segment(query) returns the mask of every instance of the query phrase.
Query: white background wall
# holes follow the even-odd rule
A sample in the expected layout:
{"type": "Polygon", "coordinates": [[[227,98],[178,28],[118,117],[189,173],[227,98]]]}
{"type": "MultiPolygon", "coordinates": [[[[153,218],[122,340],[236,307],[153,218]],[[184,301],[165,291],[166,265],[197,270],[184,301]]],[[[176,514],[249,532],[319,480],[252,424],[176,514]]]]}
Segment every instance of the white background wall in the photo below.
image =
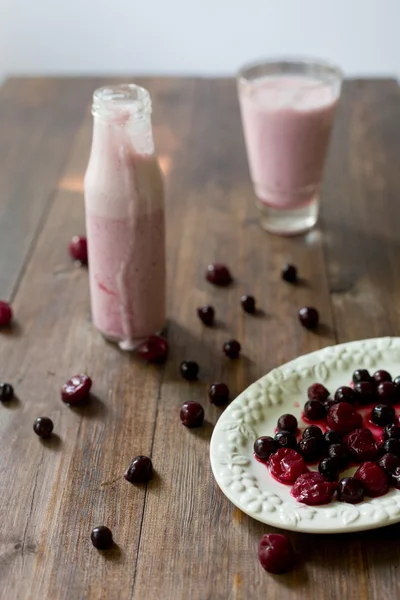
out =
{"type": "Polygon", "coordinates": [[[232,74],[241,63],[254,58],[270,55],[295,54],[319,56],[339,63],[347,74],[400,74],[400,0],[0,0],[0,78],[6,74],[79,73],[232,74]]]}

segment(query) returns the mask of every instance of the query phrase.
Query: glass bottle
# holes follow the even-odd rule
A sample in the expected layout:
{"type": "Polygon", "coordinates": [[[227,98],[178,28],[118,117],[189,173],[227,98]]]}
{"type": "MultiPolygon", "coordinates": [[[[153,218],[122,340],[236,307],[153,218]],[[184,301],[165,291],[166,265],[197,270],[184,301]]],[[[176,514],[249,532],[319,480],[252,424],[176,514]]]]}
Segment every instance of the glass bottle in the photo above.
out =
{"type": "Polygon", "coordinates": [[[134,84],[123,84],[118,86],[104,87],[94,91],[92,111],[94,122],[92,146],[84,183],[91,305],[94,326],[109,340],[117,342],[122,349],[131,350],[150,335],[159,332],[164,328],[166,319],[165,308],[165,225],[163,180],[154,149],[151,122],[151,100],[148,91],[134,84]]]}

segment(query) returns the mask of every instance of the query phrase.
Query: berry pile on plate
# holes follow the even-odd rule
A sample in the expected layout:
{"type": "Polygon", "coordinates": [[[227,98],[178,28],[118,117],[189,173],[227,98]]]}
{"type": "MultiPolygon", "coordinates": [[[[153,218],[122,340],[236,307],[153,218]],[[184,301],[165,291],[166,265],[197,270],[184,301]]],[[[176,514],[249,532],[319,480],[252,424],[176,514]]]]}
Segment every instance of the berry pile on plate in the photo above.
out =
{"type": "Polygon", "coordinates": [[[258,460],[267,464],[270,474],[281,483],[292,485],[291,493],[297,501],[310,505],[327,504],[333,499],[354,504],[362,501],[365,496],[375,497],[383,495],[392,487],[400,489],[400,423],[395,408],[396,404],[400,410],[400,376],[393,380],[391,374],[384,370],[378,370],[371,376],[366,369],[358,369],[353,374],[352,383],[338,388],[332,396],[323,384],[315,383],[308,388],[307,394],[308,398],[303,409],[303,420],[310,424],[300,433],[296,416],[289,414],[280,415],[274,437],[264,436],[257,439],[254,445],[255,456],[258,460]],[[341,477],[341,473],[352,466],[357,468],[352,476],[341,477]],[[310,470],[309,464],[318,465],[318,470],[310,470]]]}

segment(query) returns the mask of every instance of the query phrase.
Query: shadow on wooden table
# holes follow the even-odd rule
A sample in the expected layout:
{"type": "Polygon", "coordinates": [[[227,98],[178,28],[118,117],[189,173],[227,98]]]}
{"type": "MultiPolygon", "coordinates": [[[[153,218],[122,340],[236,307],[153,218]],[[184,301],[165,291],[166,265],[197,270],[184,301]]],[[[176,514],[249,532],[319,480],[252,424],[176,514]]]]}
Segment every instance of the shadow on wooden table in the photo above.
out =
{"type": "Polygon", "coordinates": [[[54,451],[60,451],[62,447],[63,442],[59,435],[55,433],[53,433],[50,438],[44,439],[40,438],[40,440],[42,444],[46,449],[54,451]]]}
{"type": "Polygon", "coordinates": [[[107,409],[106,405],[103,400],[96,395],[91,393],[87,401],[86,401],[80,405],[70,406],[70,409],[74,412],[83,416],[86,418],[91,419],[103,420],[107,415],[107,409]]]}

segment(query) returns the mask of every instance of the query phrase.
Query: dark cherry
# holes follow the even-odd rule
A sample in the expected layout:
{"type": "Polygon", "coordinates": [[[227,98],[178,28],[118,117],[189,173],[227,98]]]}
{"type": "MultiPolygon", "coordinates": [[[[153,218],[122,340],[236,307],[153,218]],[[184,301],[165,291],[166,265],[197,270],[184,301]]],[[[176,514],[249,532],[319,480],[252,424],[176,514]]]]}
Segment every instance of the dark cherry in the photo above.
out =
{"type": "Polygon", "coordinates": [[[378,447],[371,431],[366,428],[358,429],[349,434],[346,440],[346,444],[349,454],[358,462],[362,462],[376,460],[378,456],[378,447]]]}
{"type": "Polygon", "coordinates": [[[385,472],[388,475],[392,475],[396,469],[400,468],[400,457],[389,453],[386,453],[379,459],[378,464],[385,472]]]}
{"type": "Polygon", "coordinates": [[[328,412],[331,407],[335,404],[336,404],[340,403],[333,398],[329,397],[323,402],[326,412],[328,412]]]}
{"type": "Polygon", "coordinates": [[[347,467],[349,460],[349,456],[347,451],[345,447],[341,444],[332,444],[328,449],[328,457],[336,460],[338,465],[341,470],[347,467]]]}
{"type": "Polygon", "coordinates": [[[75,235],[71,240],[69,244],[69,252],[71,256],[74,260],[79,261],[83,265],[87,265],[88,263],[87,238],[83,236],[75,235]]]}
{"type": "Polygon", "coordinates": [[[326,410],[323,404],[317,400],[309,400],[305,403],[303,411],[306,418],[312,421],[317,421],[323,419],[326,415],[326,410]]]}
{"type": "Polygon", "coordinates": [[[354,384],[354,389],[357,394],[357,403],[364,405],[375,403],[377,402],[377,397],[376,388],[374,384],[370,381],[361,381],[354,384]]]}
{"type": "Polygon", "coordinates": [[[277,428],[280,430],[284,430],[295,434],[297,430],[298,424],[297,420],[295,416],[291,414],[282,414],[278,419],[277,424],[277,428]]]}
{"type": "Polygon", "coordinates": [[[193,401],[187,401],[181,406],[180,411],[180,420],[186,427],[191,428],[199,427],[203,424],[204,418],[204,410],[202,406],[197,402],[193,401]]]}
{"type": "Polygon", "coordinates": [[[336,390],[335,394],[334,399],[336,403],[341,402],[347,402],[351,404],[355,403],[357,399],[357,393],[351,388],[347,386],[341,386],[336,390]]]}
{"type": "Polygon", "coordinates": [[[372,377],[376,384],[378,385],[381,383],[386,381],[390,382],[392,381],[392,377],[390,373],[384,370],[379,370],[374,373],[372,377]]]}
{"type": "Polygon", "coordinates": [[[385,453],[393,454],[394,455],[400,457],[400,440],[395,438],[388,438],[384,443],[382,448],[385,453]]]}
{"type": "Polygon", "coordinates": [[[7,383],[0,383],[0,402],[6,402],[11,401],[14,397],[14,390],[12,385],[7,383]]]}
{"type": "Polygon", "coordinates": [[[169,348],[167,340],[161,336],[156,335],[152,335],[138,347],[138,353],[141,358],[146,361],[152,363],[163,363],[167,359],[168,353],[169,348]]]}
{"type": "Polygon", "coordinates": [[[207,281],[215,285],[220,286],[225,286],[229,285],[232,281],[232,277],[228,267],[221,263],[214,263],[207,266],[206,277],[207,281]]]}
{"type": "Polygon", "coordinates": [[[306,461],[313,461],[319,458],[321,454],[321,446],[320,441],[316,438],[310,437],[308,438],[304,438],[300,440],[299,445],[299,451],[302,455],[306,461]]]}
{"type": "Polygon", "coordinates": [[[317,426],[315,425],[311,425],[304,429],[302,436],[303,439],[314,438],[316,438],[319,442],[321,441],[323,437],[323,433],[321,429],[317,426]]]}
{"type": "Polygon", "coordinates": [[[377,463],[368,461],[362,464],[355,473],[354,477],[362,482],[366,494],[372,497],[376,497],[385,494],[388,490],[388,479],[386,474],[382,468],[377,463]]]}
{"type": "Polygon", "coordinates": [[[199,366],[197,362],[189,360],[185,360],[187,361],[183,361],[180,365],[180,370],[181,376],[185,379],[189,381],[193,381],[197,379],[199,371],[199,366]]]}
{"type": "Polygon", "coordinates": [[[317,505],[326,504],[330,502],[336,488],[336,483],[332,483],[327,477],[317,472],[311,472],[300,475],[291,490],[291,495],[299,502],[309,505],[317,505]]]}
{"type": "Polygon", "coordinates": [[[354,371],[352,378],[353,383],[356,384],[362,382],[371,382],[371,377],[367,369],[358,369],[354,371]]]}
{"type": "Polygon", "coordinates": [[[281,447],[275,453],[270,455],[268,467],[271,474],[274,477],[279,481],[283,483],[294,483],[301,474],[307,472],[308,469],[302,456],[295,449],[281,447]]]}
{"type": "Polygon", "coordinates": [[[253,314],[256,312],[256,304],[255,299],[253,296],[247,295],[243,295],[241,298],[241,304],[242,308],[246,313],[253,314]]]}
{"type": "Polygon", "coordinates": [[[13,312],[11,307],[8,303],[4,301],[0,301],[0,327],[3,327],[8,325],[11,321],[13,317],[13,312]]]}
{"type": "Polygon", "coordinates": [[[124,474],[124,478],[130,483],[134,484],[139,483],[146,483],[152,479],[153,475],[153,468],[151,459],[147,456],[139,455],[134,458],[127,469],[124,474]]]}
{"type": "Polygon", "coordinates": [[[88,375],[84,374],[77,374],[72,377],[62,386],[61,391],[61,397],[64,402],[73,405],[77,404],[85,400],[89,397],[90,390],[92,386],[92,380],[88,375]]]}
{"type": "Polygon", "coordinates": [[[201,307],[197,308],[197,314],[199,318],[203,323],[205,325],[210,327],[214,324],[215,312],[214,308],[210,305],[206,305],[201,307]]]}
{"type": "Polygon", "coordinates": [[[394,385],[395,383],[396,388],[400,389],[400,376],[397,376],[393,381],[394,385]]]}
{"type": "Polygon", "coordinates": [[[337,459],[330,457],[322,459],[318,466],[319,473],[325,477],[329,481],[333,482],[338,480],[340,467],[337,459]]]}
{"type": "Polygon", "coordinates": [[[295,283],[297,280],[297,269],[294,265],[290,264],[286,264],[282,269],[281,276],[284,281],[291,283],[295,283]]]}
{"type": "Polygon", "coordinates": [[[327,418],[327,423],[330,429],[337,431],[342,434],[349,433],[355,429],[360,428],[362,421],[362,416],[358,413],[356,411],[353,406],[346,402],[341,402],[332,406],[329,410],[327,418]]]}
{"type": "Polygon", "coordinates": [[[40,437],[45,439],[51,437],[54,426],[53,422],[50,418],[46,417],[38,417],[35,421],[33,427],[34,432],[40,437]]]}
{"type": "Polygon", "coordinates": [[[99,550],[106,550],[111,548],[113,544],[113,538],[111,530],[105,526],[98,526],[93,529],[91,533],[91,540],[94,547],[99,550]]]}
{"type": "Polygon", "coordinates": [[[279,447],[278,443],[272,437],[268,436],[262,436],[255,441],[254,446],[254,452],[257,457],[263,460],[268,460],[271,454],[275,453],[279,447]]]}
{"type": "Polygon", "coordinates": [[[387,425],[386,425],[383,430],[383,439],[386,440],[390,438],[393,438],[400,439],[400,426],[396,424],[392,423],[387,425]]]}
{"type": "Polygon", "coordinates": [[[239,342],[236,340],[230,340],[226,342],[225,342],[223,346],[223,351],[228,358],[233,359],[237,359],[239,356],[241,350],[241,346],[239,342]]]}
{"type": "Polygon", "coordinates": [[[378,399],[381,403],[386,404],[393,404],[397,402],[398,396],[398,390],[393,382],[384,381],[378,385],[377,390],[378,399]]]}
{"type": "Polygon", "coordinates": [[[391,485],[397,489],[400,489],[400,467],[399,467],[395,469],[390,478],[390,481],[391,485]]]}
{"type": "Polygon", "coordinates": [[[229,388],[225,383],[221,382],[217,382],[210,385],[208,392],[208,397],[209,395],[210,402],[216,406],[224,406],[229,402],[230,396],[229,388]]]}
{"type": "Polygon", "coordinates": [[[280,447],[296,449],[297,447],[297,443],[296,436],[292,433],[288,431],[278,431],[275,436],[274,438],[278,445],[280,447]]]}
{"type": "Polygon", "coordinates": [[[327,448],[331,445],[336,444],[343,444],[343,439],[341,435],[337,432],[333,430],[329,430],[325,432],[324,437],[324,441],[327,448]]]}
{"type": "Polygon", "coordinates": [[[307,394],[309,400],[317,400],[321,402],[325,401],[329,396],[329,392],[326,388],[325,386],[320,383],[315,383],[308,387],[307,394]]]}
{"type": "Polygon", "coordinates": [[[393,407],[387,404],[377,404],[373,409],[371,413],[371,419],[373,423],[379,426],[383,426],[387,425],[392,424],[395,418],[395,411],[393,407]]]}
{"type": "Polygon", "coordinates": [[[361,481],[353,477],[347,477],[340,480],[338,485],[337,492],[337,497],[338,501],[345,502],[352,504],[355,504],[363,501],[364,497],[364,487],[361,481]]]}
{"type": "Polygon", "coordinates": [[[273,574],[280,574],[288,571],[293,567],[294,561],[294,554],[290,543],[287,537],[281,534],[272,533],[270,534],[265,534],[262,538],[259,545],[258,554],[259,561],[262,567],[267,571],[273,574]]]}
{"type": "Polygon", "coordinates": [[[299,310],[298,315],[300,322],[305,328],[310,329],[314,329],[318,326],[319,322],[319,314],[317,310],[313,307],[304,307],[299,310]]]}

